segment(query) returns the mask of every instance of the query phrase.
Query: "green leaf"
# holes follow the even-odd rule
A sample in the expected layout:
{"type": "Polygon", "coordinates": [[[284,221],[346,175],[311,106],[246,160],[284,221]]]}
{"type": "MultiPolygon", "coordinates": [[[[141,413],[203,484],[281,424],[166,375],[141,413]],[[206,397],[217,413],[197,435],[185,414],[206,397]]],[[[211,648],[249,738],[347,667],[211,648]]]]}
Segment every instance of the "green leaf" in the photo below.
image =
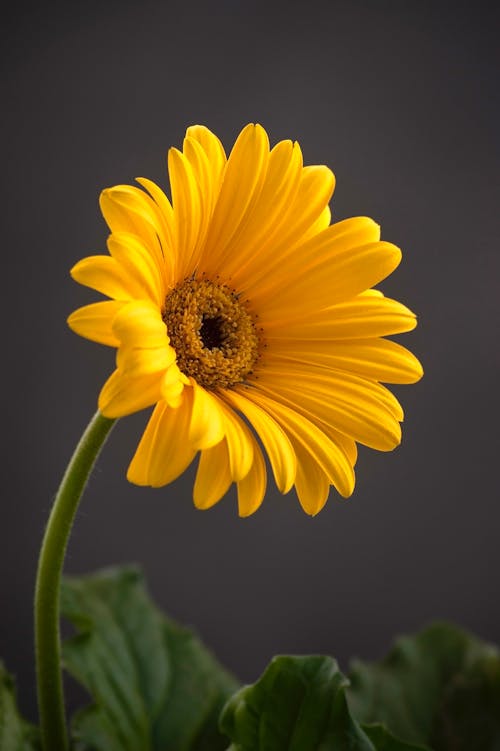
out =
{"type": "Polygon", "coordinates": [[[1,751],[34,751],[39,748],[38,741],[38,733],[36,729],[20,717],[16,704],[14,682],[5,669],[2,663],[0,663],[0,747],[1,751]]]}
{"type": "Polygon", "coordinates": [[[369,751],[377,749],[349,714],[345,694],[346,680],[332,658],[320,656],[296,657],[279,656],[273,659],[261,678],[254,684],[243,688],[229,700],[221,716],[221,729],[233,740],[232,751],[369,751]]]}
{"type": "Polygon", "coordinates": [[[176,625],[161,614],[152,603],[144,587],[141,575],[135,568],[105,570],[90,577],[66,579],[63,583],[61,605],[62,613],[75,626],[77,633],[63,645],[64,666],[91,694],[93,704],[78,713],[71,724],[77,751],[223,751],[227,745],[217,726],[217,719],[222,705],[237,686],[233,678],[221,668],[192,632],[176,625]]]}
{"type": "Polygon", "coordinates": [[[363,730],[370,739],[377,751],[429,751],[429,747],[418,744],[408,743],[399,739],[392,735],[384,725],[378,724],[366,724],[362,725],[363,730]]]}
{"type": "Polygon", "coordinates": [[[369,664],[355,663],[350,676],[351,686],[348,692],[349,702],[353,715],[363,723],[381,722],[396,736],[414,743],[426,744],[436,751],[498,751],[500,747],[500,658],[498,650],[450,624],[436,624],[413,636],[399,639],[387,657],[379,663],[369,664]]]}
{"type": "Polygon", "coordinates": [[[485,653],[472,664],[456,675],[447,687],[433,733],[434,745],[437,751],[448,749],[459,751],[474,749],[474,751],[500,751],[500,658],[498,652],[492,650],[489,655],[485,646],[485,653]]]}

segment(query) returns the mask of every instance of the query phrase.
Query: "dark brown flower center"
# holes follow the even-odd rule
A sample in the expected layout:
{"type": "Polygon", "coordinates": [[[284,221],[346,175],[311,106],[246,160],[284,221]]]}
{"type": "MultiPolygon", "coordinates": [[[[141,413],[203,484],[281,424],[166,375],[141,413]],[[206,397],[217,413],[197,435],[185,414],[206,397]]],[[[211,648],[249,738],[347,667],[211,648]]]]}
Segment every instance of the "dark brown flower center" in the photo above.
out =
{"type": "Polygon", "coordinates": [[[202,318],[200,330],[200,337],[203,343],[204,347],[211,350],[218,347],[220,349],[224,342],[223,325],[223,319],[221,315],[211,316],[204,315],[202,318]]]}
{"type": "Polygon", "coordinates": [[[185,375],[193,377],[198,383],[208,389],[227,388],[241,382],[250,374],[259,354],[259,340],[255,324],[248,310],[240,301],[235,292],[224,285],[205,279],[189,279],[182,282],[167,295],[162,313],[171,345],[176,351],[178,366],[185,375]]]}

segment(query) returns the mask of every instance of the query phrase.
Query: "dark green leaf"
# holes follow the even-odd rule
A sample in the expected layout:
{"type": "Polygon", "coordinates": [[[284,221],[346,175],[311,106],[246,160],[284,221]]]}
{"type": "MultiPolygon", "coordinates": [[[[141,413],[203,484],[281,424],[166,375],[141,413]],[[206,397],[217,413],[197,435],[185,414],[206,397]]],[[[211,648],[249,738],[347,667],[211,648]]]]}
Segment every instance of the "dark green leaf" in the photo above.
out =
{"type": "Polygon", "coordinates": [[[236,687],[234,680],[222,669],[193,633],[174,624],[159,613],[145,591],[141,575],[135,568],[109,570],[90,577],[66,579],[63,586],[61,606],[63,614],[76,628],[77,634],[66,642],[63,649],[64,662],[68,670],[90,693],[94,703],[76,715],[72,724],[76,748],[88,751],[223,751],[227,745],[217,728],[217,719],[222,705],[236,687]]]}
{"type": "Polygon", "coordinates": [[[221,716],[221,729],[232,739],[231,751],[374,751],[375,747],[349,714],[345,696],[346,679],[340,672],[335,661],[323,656],[293,657],[282,656],[274,658],[260,679],[251,686],[246,686],[230,699],[221,716]]]}
{"type": "Polygon", "coordinates": [[[365,724],[361,726],[368,737],[369,737],[377,751],[429,751],[429,747],[418,744],[408,743],[397,738],[390,733],[385,726],[378,724],[365,724]]]}
{"type": "Polygon", "coordinates": [[[34,751],[39,748],[38,741],[38,734],[37,730],[21,718],[17,709],[15,697],[15,690],[13,681],[1,663],[0,664],[0,747],[1,751],[34,751]]]}
{"type": "Polygon", "coordinates": [[[497,650],[455,627],[447,624],[435,624],[413,637],[400,638],[385,660],[372,664],[355,663],[350,676],[349,703],[354,717],[365,723],[381,722],[396,736],[409,742],[426,744],[436,751],[500,751],[500,658],[497,650]]]}
{"type": "Polygon", "coordinates": [[[163,625],[164,640],[171,662],[171,680],[169,688],[168,710],[159,714],[154,731],[155,743],[154,748],[163,751],[215,751],[226,748],[227,740],[223,740],[218,728],[218,722],[221,709],[227,699],[239,687],[234,679],[222,670],[211,654],[191,632],[169,621],[165,621],[163,625]]]}
{"type": "Polygon", "coordinates": [[[433,733],[434,745],[437,751],[449,750],[458,751],[500,751],[500,658],[498,652],[493,651],[488,655],[485,648],[485,654],[472,664],[456,675],[447,687],[433,733]]]}

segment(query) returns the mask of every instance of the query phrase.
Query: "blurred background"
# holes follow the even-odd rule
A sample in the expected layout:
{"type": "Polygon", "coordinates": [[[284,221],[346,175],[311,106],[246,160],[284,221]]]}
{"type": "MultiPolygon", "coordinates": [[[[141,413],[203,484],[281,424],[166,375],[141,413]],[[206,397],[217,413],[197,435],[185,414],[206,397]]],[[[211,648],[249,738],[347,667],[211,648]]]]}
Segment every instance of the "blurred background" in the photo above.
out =
{"type": "Polygon", "coordinates": [[[36,718],[31,607],[38,550],[51,503],[69,456],[96,407],[97,393],[114,366],[114,351],[75,337],[64,323],[69,312],[99,297],[70,281],[69,269],[80,257],[104,251],[107,230],[97,205],[100,189],[145,175],[167,188],[165,156],[170,145],[180,146],[186,126],[201,122],[215,131],[229,149],[242,126],[251,121],[263,123],[273,143],[284,138],[298,139],[308,164],[325,163],[335,171],[338,183],[332,204],[334,220],[362,213],[381,222],[383,237],[404,248],[403,264],[381,288],[419,313],[419,328],[402,339],[422,360],[427,375],[419,385],[396,388],[406,412],[402,447],[389,455],[361,449],[354,496],[346,502],[334,494],[317,518],[303,514],[293,492],[283,498],[271,484],[264,504],[252,518],[239,520],[233,493],[209,512],[195,511],[190,497],[194,471],[160,491],[127,485],[125,471],[147,419],[145,412],[120,421],[102,455],[81,506],[69,548],[66,570],[74,575],[117,563],[138,562],[144,569],[153,597],[172,617],[195,628],[223,663],[244,681],[254,681],[274,653],[330,653],[346,671],[350,658],[381,658],[395,635],[416,630],[435,618],[452,620],[490,641],[500,641],[498,456],[499,346],[498,175],[499,171],[498,14],[493,3],[397,1],[226,2],[133,2],[99,2],[12,6],[6,13],[1,33],[2,253],[2,419],[3,493],[0,528],[0,654],[17,679],[20,708],[32,719],[36,718]]]}

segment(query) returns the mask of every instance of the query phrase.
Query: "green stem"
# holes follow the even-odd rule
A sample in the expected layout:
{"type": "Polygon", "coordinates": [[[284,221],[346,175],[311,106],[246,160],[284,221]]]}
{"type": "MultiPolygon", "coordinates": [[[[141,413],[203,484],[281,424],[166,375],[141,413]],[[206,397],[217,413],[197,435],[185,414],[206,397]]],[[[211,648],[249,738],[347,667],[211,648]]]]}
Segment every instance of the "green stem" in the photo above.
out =
{"type": "Polygon", "coordinates": [[[65,751],[68,747],[62,680],[59,622],[60,585],[66,547],[79,501],[98,455],[115,421],[104,417],[98,411],[92,419],[77,446],[64,475],[52,508],[43,541],[39,559],[35,595],[35,644],[39,711],[43,751],[65,751]]]}

